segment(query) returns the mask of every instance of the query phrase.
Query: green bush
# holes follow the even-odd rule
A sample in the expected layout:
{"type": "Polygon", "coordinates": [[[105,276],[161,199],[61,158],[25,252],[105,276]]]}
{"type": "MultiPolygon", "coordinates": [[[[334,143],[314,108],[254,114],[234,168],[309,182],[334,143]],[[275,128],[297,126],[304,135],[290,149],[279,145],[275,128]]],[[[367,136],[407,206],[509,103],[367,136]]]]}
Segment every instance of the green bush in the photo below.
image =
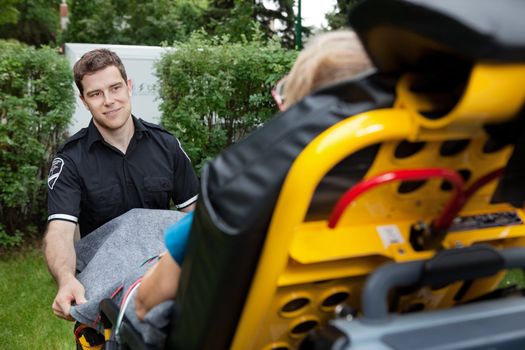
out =
{"type": "Polygon", "coordinates": [[[41,231],[45,222],[46,210],[46,181],[51,155],[64,140],[67,126],[74,110],[74,99],[70,69],[66,59],[60,56],[50,48],[35,49],[13,41],[0,41],[0,247],[13,246],[21,242],[25,233],[36,233],[41,231]]]}
{"type": "Polygon", "coordinates": [[[157,66],[157,75],[160,81],[161,108],[163,113],[162,122],[165,127],[179,137],[198,172],[206,161],[262,124],[278,111],[271,96],[271,89],[277,80],[289,71],[296,57],[296,52],[283,50],[276,40],[263,40],[259,34],[250,41],[231,43],[227,36],[211,38],[207,38],[201,33],[196,33],[186,42],[175,44],[176,48],[163,56],[157,66]]]}

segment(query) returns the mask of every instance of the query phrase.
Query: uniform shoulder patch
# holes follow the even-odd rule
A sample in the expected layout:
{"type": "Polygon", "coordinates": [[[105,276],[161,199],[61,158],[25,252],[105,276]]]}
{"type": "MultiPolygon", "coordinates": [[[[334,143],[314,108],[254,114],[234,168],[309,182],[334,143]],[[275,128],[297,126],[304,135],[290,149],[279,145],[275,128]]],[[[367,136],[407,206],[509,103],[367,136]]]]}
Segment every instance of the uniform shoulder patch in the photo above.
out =
{"type": "Polygon", "coordinates": [[[56,157],[53,161],[49,172],[48,181],[48,188],[52,190],[62,171],[64,165],[64,161],[62,158],[56,157]]]}

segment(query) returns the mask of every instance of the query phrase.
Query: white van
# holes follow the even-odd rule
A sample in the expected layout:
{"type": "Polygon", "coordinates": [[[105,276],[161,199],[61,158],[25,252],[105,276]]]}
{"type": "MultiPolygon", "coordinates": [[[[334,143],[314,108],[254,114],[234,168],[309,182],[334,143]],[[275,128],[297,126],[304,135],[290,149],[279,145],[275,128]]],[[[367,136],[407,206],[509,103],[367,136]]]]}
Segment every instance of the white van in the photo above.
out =
{"type": "MultiPolygon", "coordinates": [[[[159,60],[162,53],[173,48],[165,48],[157,46],[111,45],[103,44],[94,44],[66,43],[64,53],[72,68],[74,64],[84,53],[97,48],[106,48],[111,50],[118,54],[125,66],[128,78],[132,80],[133,86],[132,109],[133,114],[139,118],[155,123],[160,123],[161,115],[159,107],[161,102],[158,93],[158,80],[155,74],[155,70],[154,63],[159,60]]],[[[80,100],[78,90],[75,85],[76,103],[76,108],[70,125],[68,129],[71,135],[83,128],[88,126],[91,115],[80,100]]]]}

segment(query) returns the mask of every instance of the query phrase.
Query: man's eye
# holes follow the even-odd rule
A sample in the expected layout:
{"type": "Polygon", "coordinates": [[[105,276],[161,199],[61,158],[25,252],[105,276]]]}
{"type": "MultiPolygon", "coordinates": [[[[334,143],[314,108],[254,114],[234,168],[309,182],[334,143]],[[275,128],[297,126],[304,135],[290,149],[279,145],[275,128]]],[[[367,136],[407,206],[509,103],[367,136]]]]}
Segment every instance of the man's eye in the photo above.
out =
{"type": "Polygon", "coordinates": [[[112,90],[116,91],[120,89],[122,87],[120,86],[116,86],[112,88],[114,89],[112,90]]]}
{"type": "Polygon", "coordinates": [[[89,96],[93,97],[97,97],[100,96],[100,92],[95,92],[96,93],[93,93],[89,96]]]}

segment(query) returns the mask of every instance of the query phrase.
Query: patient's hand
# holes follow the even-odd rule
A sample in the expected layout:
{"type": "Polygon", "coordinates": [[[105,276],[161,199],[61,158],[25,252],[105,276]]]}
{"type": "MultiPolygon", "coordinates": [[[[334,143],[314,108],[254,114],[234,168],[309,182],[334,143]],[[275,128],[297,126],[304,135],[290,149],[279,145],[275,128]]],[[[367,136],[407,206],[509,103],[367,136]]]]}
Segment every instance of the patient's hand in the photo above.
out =
{"type": "Polygon", "coordinates": [[[138,318],[142,321],[149,310],[155,306],[167,300],[174,299],[176,294],[181,269],[169,253],[165,253],[160,259],[158,263],[148,270],[145,274],[137,292],[135,303],[135,310],[138,318]]]}
{"type": "Polygon", "coordinates": [[[55,315],[66,320],[75,321],[70,314],[70,309],[73,304],[82,304],[86,302],[85,295],[85,290],[83,285],[73,276],[70,277],[60,285],[56,296],[53,302],[52,307],[53,311],[55,315]]]}

